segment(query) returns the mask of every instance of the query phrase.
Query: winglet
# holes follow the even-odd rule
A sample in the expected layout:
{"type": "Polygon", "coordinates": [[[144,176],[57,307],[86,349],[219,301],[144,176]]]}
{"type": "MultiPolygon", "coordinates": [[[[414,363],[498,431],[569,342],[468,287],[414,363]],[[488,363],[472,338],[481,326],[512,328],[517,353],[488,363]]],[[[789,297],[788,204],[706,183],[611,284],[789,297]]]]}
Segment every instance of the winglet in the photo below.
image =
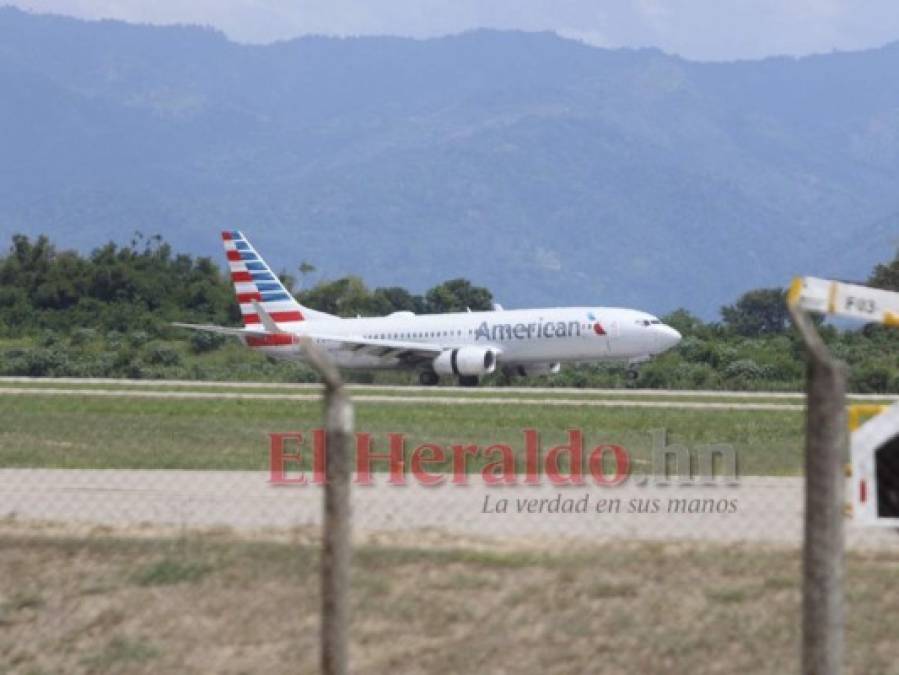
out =
{"type": "Polygon", "coordinates": [[[258,301],[254,300],[253,299],[252,304],[255,311],[259,317],[262,324],[266,331],[266,332],[274,334],[281,334],[285,333],[277,324],[272,317],[262,306],[258,301]]]}

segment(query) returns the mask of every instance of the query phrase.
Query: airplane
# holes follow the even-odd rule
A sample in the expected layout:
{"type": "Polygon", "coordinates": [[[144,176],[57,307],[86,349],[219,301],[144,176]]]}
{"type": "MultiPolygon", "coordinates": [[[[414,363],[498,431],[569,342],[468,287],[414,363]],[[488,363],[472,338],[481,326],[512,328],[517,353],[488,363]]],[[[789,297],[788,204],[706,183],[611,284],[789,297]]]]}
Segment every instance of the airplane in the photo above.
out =
{"type": "Polygon", "coordinates": [[[343,318],[304,307],[292,295],[240,231],[224,231],[222,237],[234,287],[243,318],[244,328],[177,323],[179,327],[238,337],[246,346],[276,359],[304,360],[299,338],[307,336],[326,351],[339,369],[404,369],[418,371],[421,385],[437,385],[442,375],[455,377],[461,386],[476,386],[481,378],[501,368],[511,375],[530,376],[557,373],[563,363],[610,361],[627,362],[629,378],[637,377],[636,366],[680,343],[681,334],[651,314],[633,309],[605,307],[573,307],[509,310],[479,311],[418,315],[404,310],[380,317],[343,318]]]}

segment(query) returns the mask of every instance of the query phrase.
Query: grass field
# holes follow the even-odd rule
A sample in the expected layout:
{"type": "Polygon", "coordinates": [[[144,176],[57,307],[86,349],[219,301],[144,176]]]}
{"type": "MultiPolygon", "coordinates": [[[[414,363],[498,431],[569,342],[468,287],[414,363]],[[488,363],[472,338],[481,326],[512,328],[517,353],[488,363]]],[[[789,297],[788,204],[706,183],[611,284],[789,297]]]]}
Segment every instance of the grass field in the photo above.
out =
{"type": "MultiPolygon", "coordinates": [[[[0,396],[0,467],[240,469],[267,469],[269,432],[307,431],[321,425],[321,404],[317,401],[102,398],[85,394],[61,397],[7,393],[0,396]]],[[[387,432],[406,433],[408,450],[425,441],[443,445],[508,443],[518,453],[523,452],[525,427],[540,430],[543,450],[565,440],[567,428],[582,428],[588,449],[601,442],[623,445],[639,463],[648,461],[654,430],[667,430],[669,444],[681,444],[693,449],[703,445],[725,443],[735,447],[742,475],[792,475],[800,471],[803,416],[800,410],[695,410],[527,405],[450,405],[421,396],[421,403],[407,404],[358,402],[355,428],[375,434],[376,451],[385,451],[387,432]]]]}
{"type": "MultiPolygon", "coordinates": [[[[564,554],[495,549],[443,549],[395,541],[359,546],[355,552],[352,591],[351,659],[354,673],[670,673],[782,673],[799,671],[799,552],[756,548],[618,543],[564,554]]],[[[225,532],[180,536],[155,533],[137,538],[108,531],[68,534],[5,521],[0,528],[0,610],[0,673],[118,673],[193,672],[248,673],[317,672],[318,552],[308,534],[296,533],[293,541],[240,540],[225,532]]],[[[897,583],[899,554],[851,555],[848,562],[847,673],[897,673],[893,617],[899,610],[899,594],[883,592],[897,583]]]]}

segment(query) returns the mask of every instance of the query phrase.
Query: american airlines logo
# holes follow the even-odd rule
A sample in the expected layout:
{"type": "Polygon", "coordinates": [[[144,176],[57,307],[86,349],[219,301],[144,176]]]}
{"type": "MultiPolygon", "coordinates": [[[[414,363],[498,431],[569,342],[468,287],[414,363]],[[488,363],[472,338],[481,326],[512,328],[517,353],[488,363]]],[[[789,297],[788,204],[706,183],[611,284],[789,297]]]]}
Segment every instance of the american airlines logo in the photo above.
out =
{"type": "Polygon", "coordinates": [[[475,340],[517,340],[539,338],[556,338],[577,337],[581,336],[581,323],[577,321],[569,321],[545,322],[541,321],[526,323],[494,323],[482,322],[475,331],[475,340]]]}

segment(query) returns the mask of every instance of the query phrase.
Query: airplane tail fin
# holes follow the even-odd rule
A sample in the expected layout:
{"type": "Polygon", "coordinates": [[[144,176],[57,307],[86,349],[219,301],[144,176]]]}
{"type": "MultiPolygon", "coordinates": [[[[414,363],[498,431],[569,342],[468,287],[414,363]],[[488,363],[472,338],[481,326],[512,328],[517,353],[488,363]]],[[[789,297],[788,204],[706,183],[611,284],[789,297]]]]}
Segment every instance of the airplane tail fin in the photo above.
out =
{"type": "Polygon", "coordinates": [[[248,328],[263,328],[263,318],[270,319],[288,331],[304,321],[336,317],[307,308],[297,302],[242,233],[238,231],[223,231],[222,237],[232,280],[243,318],[244,326],[248,328]],[[261,307],[263,311],[257,311],[261,307]]]}

